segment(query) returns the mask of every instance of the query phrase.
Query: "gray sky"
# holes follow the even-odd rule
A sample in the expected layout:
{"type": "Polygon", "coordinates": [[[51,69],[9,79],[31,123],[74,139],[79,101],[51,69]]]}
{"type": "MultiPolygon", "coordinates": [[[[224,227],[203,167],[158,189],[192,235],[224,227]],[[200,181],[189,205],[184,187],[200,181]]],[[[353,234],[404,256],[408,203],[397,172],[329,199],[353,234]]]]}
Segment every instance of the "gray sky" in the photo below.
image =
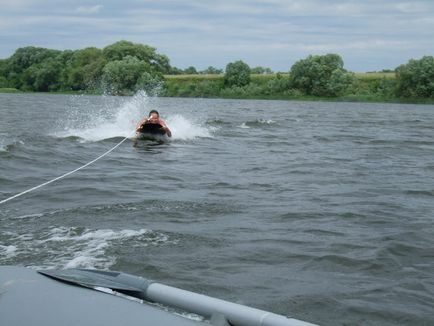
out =
{"type": "Polygon", "coordinates": [[[240,59],[252,66],[265,66],[277,71],[287,71],[294,62],[311,54],[339,53],[343,58],[347,69],[359,72],[394,68],[412,58],[419,58],[425,55],[434,55],[434,0],[368,0],[362,1],[340,0],[197,0],[152,0],[95,1],[13,0],[0,0],[0,58],[10,57],[17,48],[30,45],[58,49],[78,49],[90,46],[102,47],[123,39],[156,47],[158,52],[169,56],[172,65],[182,68],[192,65],[200,69],[211,65],[223,69],[229,62],[240,59]]]}

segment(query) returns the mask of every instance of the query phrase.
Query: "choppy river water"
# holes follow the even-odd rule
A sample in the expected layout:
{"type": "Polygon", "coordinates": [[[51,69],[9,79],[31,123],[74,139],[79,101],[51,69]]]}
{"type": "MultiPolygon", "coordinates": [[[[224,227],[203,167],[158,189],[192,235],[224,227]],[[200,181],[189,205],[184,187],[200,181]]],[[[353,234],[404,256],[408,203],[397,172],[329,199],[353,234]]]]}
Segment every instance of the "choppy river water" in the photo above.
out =
{"type": "Polygon", "coordinates": [[[143,93],[129,98],[112,97],[29,94],[0,94],[0,200],[81,166],[106,151],[131,133],[137,120],[151,109],[158,109],[173,131],[173,140],[165,143],[128,140],[108,156],[73,175],[0,206],[0,264],[42,268],[89,267],[125,271],[172,285],[324,325],[433,325],[434,318],[434,105],[414,105],[158,98],[148,99],[143,93]]]}

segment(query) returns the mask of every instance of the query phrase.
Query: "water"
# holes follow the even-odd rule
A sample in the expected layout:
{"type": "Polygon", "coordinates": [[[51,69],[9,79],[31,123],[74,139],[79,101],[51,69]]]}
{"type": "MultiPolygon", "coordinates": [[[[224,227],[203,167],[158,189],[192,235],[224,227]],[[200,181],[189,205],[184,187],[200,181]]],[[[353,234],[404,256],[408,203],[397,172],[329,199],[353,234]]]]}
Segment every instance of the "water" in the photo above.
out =
{"type": "Polygon", "coordinates": [[[143,93],[131,98],[84,96],[0,94],[0,199],[6,198],[78,167],[108,150],[130,134],[135,122],[152,109],[158,109],[173,131],[173,140],[163,144],[129,140],[105,158],[67,178],[2,205],[0,209],[0,263],[43,268],[87,267],[119,270],[147,277],[168,284],[324,325],[434,325],[434,159],[434,107],[414,105],[184,99],[147,99],[143,93]]]}

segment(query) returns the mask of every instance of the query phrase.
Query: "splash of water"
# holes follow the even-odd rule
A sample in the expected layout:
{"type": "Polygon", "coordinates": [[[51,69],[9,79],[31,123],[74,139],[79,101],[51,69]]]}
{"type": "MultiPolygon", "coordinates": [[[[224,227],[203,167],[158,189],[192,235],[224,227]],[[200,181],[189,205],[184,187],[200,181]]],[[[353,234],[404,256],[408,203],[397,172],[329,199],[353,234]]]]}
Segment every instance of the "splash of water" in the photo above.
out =
{"type": "Polygon", "coordinates": [[[202,126],[200,124],[193,122],[178,114],[173,115],[169,115],[166,121],[172,132],[172,136],[174,140],[190,140],[199,137],[211,137],[210,129],[202,126]]]}
{"type": "Polygon", "coordinates": [[[62,137],[68,137],[72,136],[81,138],[85,141],[97,141],[117,137],[126,137],[131,136],[135,128],[137,122],[144,113],[148,105],[148,97],[144,91],[136,93],[136,95],[120,104],[117,108],[114,104],[108,104],[91,112],[84,112],[83,108],[78,108],[72,114],[71,118],[67,121],[63,131],[56,133],[55,136],[62,137]]]}
{"type": "Polygon", "coordinates": [[[247,123],[243,122],[242,124],[238,126],[239,128],[246,129],[250,129],[250,127],[245,124],[247,123]]]}
{"type": "Polygon", "coordinates": [[[6,135],[0,134],[0,152],[7,152],[8,150],[9,145],[10,147],[11,142],[9,142],[6,135]]]}
{"type": "MultiPolygon", "coordinates": [[[[70,119],[66,123],[62,131],[54,133],[54,136],[63,138],[68,137],[78,137],[84,142],[89,141],[93,142],[116,137],[129,137],[133,135],[136,125],[141,118],[146,115],[150,108],[149,98],[144,91],[140,91],[134,96],[126,100],[120,104],[107,104],[101,108],[97,108],[89,113],[89,111],[79,107],[72,111],[70,119]]],[[[199,137],[211,137],[210,129],[202,126],[198,123],[192,121],[179,114],[172,114],[168,113],[165,118],[168,125],[172,132],[172,140],[190,140],[199,137]]]]}

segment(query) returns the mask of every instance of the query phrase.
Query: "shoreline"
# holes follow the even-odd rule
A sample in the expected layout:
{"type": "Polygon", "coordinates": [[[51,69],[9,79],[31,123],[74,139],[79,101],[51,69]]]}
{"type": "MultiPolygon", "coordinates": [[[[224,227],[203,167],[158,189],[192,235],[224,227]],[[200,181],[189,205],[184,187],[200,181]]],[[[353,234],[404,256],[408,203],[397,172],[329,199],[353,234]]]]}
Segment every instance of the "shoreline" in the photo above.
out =
{"type": "MultiPolygon", "coordinates": [[[[195,96],[170,96],[164,95],[156,97],[165,98],[189,98],[212,99],[253,100],[276,101],[289,101],[312,102],[336,102],[340,103],[344,102],[353,103],[402,104],[429,105],[434,105],[434,99],[411,99],[393,98],[385,99],[377,98],[374,96],[366,96],[366,97],[354,95],[355,96],[344,96],[329,98],[331,97],[303,96],[279,96],[275,95],[265,96],[261,95],[255,96],[201,96],[203,97],[195,96]]],[[[11,88],[0,88],[0,94],[39,94],[62,95],[75,95],[98,96],[105,95],[101,92],[65,91],[43,92],[23,91],[11,88]]],[[[132,96],[135,94],[126,94],[124,95],[109,95],[112,96],[132,96]]]]}

